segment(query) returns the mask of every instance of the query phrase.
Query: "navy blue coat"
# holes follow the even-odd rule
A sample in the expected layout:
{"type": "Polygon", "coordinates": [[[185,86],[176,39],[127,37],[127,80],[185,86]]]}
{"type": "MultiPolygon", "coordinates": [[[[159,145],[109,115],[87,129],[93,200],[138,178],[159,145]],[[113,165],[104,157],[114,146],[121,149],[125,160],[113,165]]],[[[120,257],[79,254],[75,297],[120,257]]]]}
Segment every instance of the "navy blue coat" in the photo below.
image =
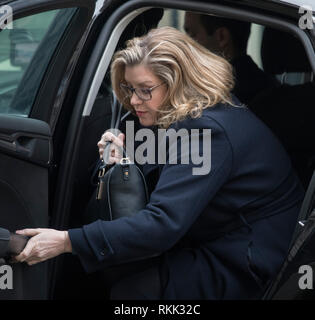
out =
{"type": "Polygon", "coordinates": [[[278,272],[286,254],[295,225],[304,192],[292,168],[289,158],[281,145],[268,128],[247,108],[220,104],[205,110],[199,119],[188,118],[171,126],[176,129],[211,129],[211,169],[208,175],[192,175],[193,163],[185,164],[144,165],[143,170],[147,178],[156,176],[157,180],[147,206],[133,217],[123,218],[112,221],[104,221],[98,220],[81,228],[70,229],[69,234],[73,249],[87,272],[92,272],[121,263],[161,254],[161,273],[164,299],[246,299],[259,298],[268,282],[278,272]]]}

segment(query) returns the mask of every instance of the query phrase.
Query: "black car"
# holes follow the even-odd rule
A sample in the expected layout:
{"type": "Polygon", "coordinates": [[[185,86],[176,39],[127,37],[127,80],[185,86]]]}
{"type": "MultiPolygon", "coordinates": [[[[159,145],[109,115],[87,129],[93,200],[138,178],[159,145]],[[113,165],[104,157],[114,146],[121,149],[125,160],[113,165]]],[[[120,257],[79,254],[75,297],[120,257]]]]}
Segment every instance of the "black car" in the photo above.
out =
{"type": "MultiPolygon", "coordinates": [[[[109,67],[114,52],[128,39],[145,29],[144,13],[155,8],[164,9],[164,16],[158,25],[169,25],[182,29],[184,11],[190,11],[226,17],[252,23],[251,34],[248,51],[261,70],[276,79],[279,85],[258,95],[248,106],[276,133],[287,150],[303,184],[307,188],[315,166],[315,110],[314,106],[315,100],[315,21],[311,6],[300,7],[301,1],[293,0],[216,0],[182,1],[174,0],[133,0],[129,1],[115,0],[16,0],[0,2],[0,125],[0,227],[13,231],[27,227],[36,228],[50,227],[61,230],[80,226],[89,221],[85,208],[94,190],[91,179],[98,156],[97,142],[104,131],[110,127],[111,111],[111,95],[109,67]]],[[[71,255],[65,255],[31,267],[25,264],[13,264],[13,289],[0,290],[0,299],[81,299],[108,298],[108,287],[105,273],[85,274],[78,259],[71,255]]]]}

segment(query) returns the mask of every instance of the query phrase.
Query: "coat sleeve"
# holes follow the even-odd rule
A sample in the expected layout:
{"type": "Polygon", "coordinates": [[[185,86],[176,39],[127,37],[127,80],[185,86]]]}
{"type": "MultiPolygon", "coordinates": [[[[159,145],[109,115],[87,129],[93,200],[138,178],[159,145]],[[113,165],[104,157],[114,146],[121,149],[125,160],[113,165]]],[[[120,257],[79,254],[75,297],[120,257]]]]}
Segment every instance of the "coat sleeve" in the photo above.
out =
{"type": "Polygon", "coordinates": [[[167,156],[167,162],[163,166],[156,188],[152,193],[149,202],[145,208],[132,217],[126,217],[111,221],[98,220],[81,228],[70,229],[69,234],[73,249],[78,256],[86,272],[92,272],[105,267],[155,256],[173,247],[176,242],[182,238],[215,194],[228,178],[232,167],[232,147],[222,127],[213,120],[200,118],[196,120],[183,121],[177,129],[185,128],[190,134],[190,141],[197,136],[199,150],[191,147],[189,151],[189,161],[185,164],[181,164],[184,152],[179,141],[169,147],[170,151],[176,143],[177,149],[177,164],[170,164],[170,152],[167,156]],[[203,146],[208,147],[210,143],[211,150],[211,167],[209,172],[205,174],[193,174],[193,170],[196,166],[196,161],[192,160],[193,153],[204,154],[203,146]],[[211,129],[211,140],[207,139],[204,144],[204,135],[202,127],[211,129]],[[198,128],[200,133],[195,133],[198,128]],[[194,133],[191,129],[195,129],[194,133]]]}

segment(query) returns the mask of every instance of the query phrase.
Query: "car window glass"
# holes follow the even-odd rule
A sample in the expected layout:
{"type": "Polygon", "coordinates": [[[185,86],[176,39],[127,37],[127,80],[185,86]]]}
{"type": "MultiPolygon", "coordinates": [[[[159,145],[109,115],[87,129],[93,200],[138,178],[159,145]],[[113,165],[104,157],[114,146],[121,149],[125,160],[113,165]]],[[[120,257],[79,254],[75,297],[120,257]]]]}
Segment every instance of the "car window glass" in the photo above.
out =
{"type": "Polygon", "coordinates": [[[74,9],[72,8],[53,10],[13,20],[12,25],[0,32],[0,114],[13,114],[23,116],[29,115],[43,76],[48,64],[69,21],[69,17],[73,15],[74,9]],[[27,75],[37,73],[36,82],[33,76],[31,81],[27,75]],[[57,19],[59,25],[57,29],[55,26],[57,19]],[[20,100],[19,96],[24,96],[24,99],[20,100]],[[46,39],[49,38],[49,43],[46,39]]]}

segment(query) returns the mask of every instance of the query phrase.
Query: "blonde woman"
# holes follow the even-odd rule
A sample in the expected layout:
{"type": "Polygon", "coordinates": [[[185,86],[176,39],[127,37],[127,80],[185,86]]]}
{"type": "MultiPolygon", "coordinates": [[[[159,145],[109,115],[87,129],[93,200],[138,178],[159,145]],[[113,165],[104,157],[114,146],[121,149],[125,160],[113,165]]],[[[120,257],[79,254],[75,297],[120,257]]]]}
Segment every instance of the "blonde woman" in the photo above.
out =
{"type": "MultiPolygon", "coordinates": [[[[115,54],[111,68],[112,86],[120,102],[137,117],[143,128],[171,129],[188,133],[190,142],[197,141],[199,156],[211,148],[211,166],[208,172],[193,174],[195,154],[191,154],[187,163],[172,163],[168,157],[166,163],[145,164],[141,167],[153,189],[149,202],[145,208],[133,216],[112,221],[96,221],[80,228],[63,231],[48,229],[26,229],[18,232],[32,237],[24,250],[16,259],[32,265],[65,252],[72,252],[77,255],[86,271],[92,272],[129,261],[130,273],[125,273],[113,287],[111,299],[251,299],[260,298],[269,282],[277,273],[285,257],[295,225],[303,193],[286,153],[268,128],[230,94],[233,84],[231,65],[222,58],[208,51],[186,35],[172,28],[152,29],[147,35],[129,41],[126,48],[115,54]],[[211,132],[211,139],[207,140],[203,132],[211,132]],[[133,260],[138,261],[131,270],[133,260]],[[155,181],[151,182],[150,177],[156,177],[155,181]]],[[[106,131],[98,145],[101,154],[105,142],[109,140],[118,146],[124,142],[124,134],[117,137],[106,131]]],[[[111,153],[110,162],[118,162],[121,156],[114,147],[111,153]]],[[[177,153],[174,158],[181,159],[183,148],[175,141],[177,153]]]]}

